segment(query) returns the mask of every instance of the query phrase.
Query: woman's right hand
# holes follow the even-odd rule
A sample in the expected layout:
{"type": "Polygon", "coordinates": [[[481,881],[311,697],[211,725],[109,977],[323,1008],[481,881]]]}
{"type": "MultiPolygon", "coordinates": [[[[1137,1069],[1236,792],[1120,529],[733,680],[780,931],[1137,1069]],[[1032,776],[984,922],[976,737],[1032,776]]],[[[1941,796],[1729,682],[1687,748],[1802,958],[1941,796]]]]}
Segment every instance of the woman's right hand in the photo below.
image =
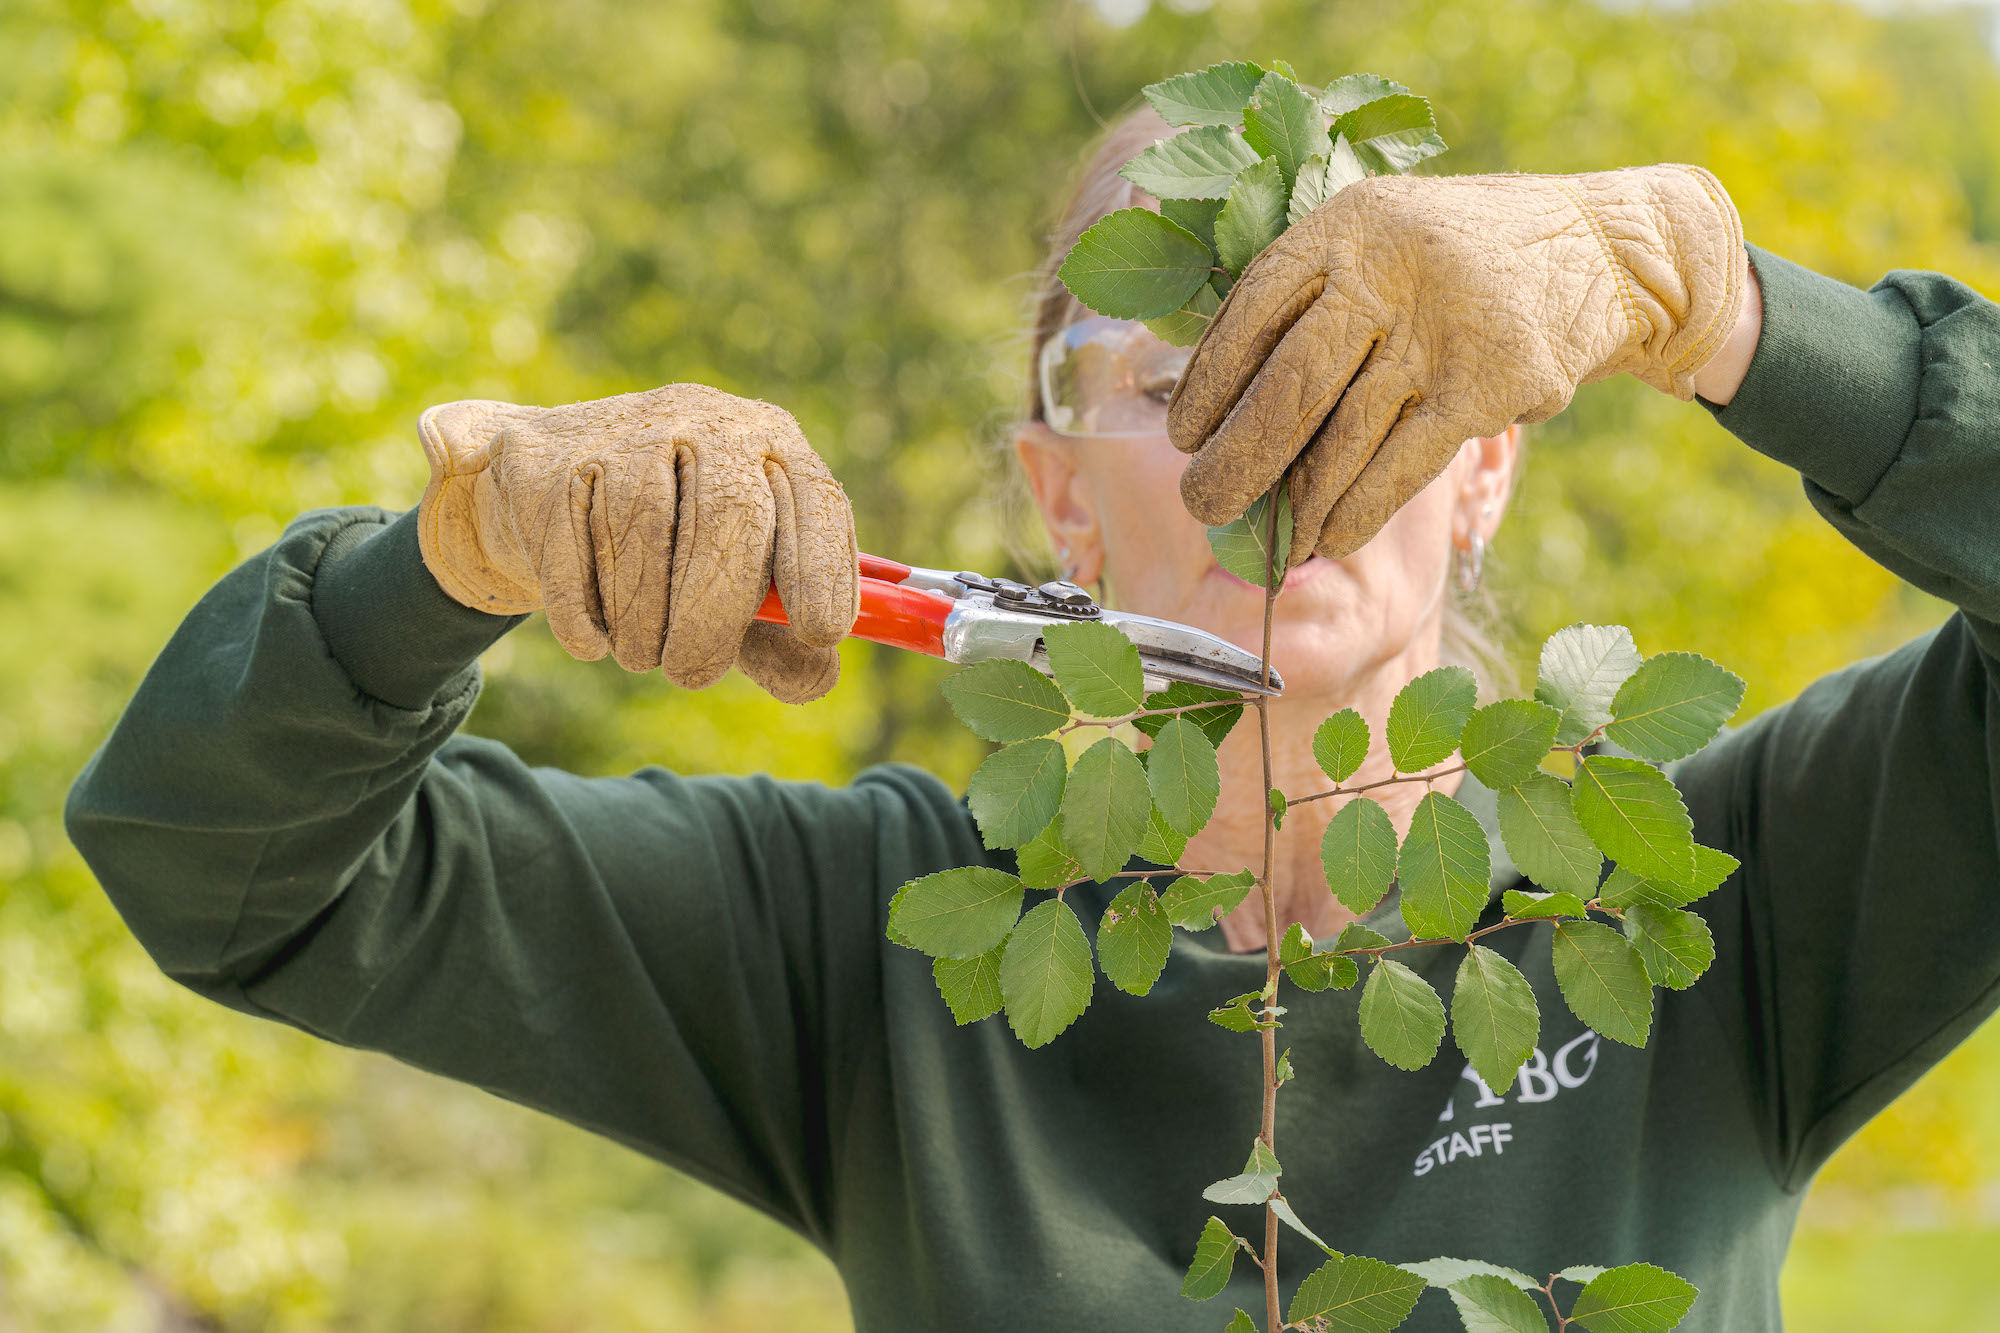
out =
{"type": "Polygon", "coordinates": [[[712,685],[734,664],[781,701],[802,702],[826,694],[839,674],[836,648],[858,612],[857,550],[849,501],[790,415],[778,407],[693,384],[676,385],[548,409],[476,399],[443,404],[425,411],[419,429],[433,474],[420,506],[420,542],[426,565],[448,596],[494,615],[546,610],[550,628],[566,651],[582,661],[610,654],[628,671],[655,669],[686,689],[712,685]],[[790,626],[752,622],[774,580],[790,626]]]}

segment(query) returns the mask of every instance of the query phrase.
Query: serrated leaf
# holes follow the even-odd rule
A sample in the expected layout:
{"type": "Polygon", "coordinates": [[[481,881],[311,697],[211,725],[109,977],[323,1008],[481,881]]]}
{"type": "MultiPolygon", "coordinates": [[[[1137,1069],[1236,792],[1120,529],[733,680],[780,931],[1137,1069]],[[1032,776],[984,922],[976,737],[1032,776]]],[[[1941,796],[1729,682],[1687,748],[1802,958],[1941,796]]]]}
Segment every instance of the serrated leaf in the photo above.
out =
{"type": "Polygon", "coordinates": [[[1052,739],[1037,739],[1010,744],[988,756],[971,777],[967,799],[987,847],[1018,847],[1028,842],[1054,820],[1060,808],[1068,768],[1061,745],[1052,739]]]}
{"type": "Polygon", "coordinates": [[[1674,784],[1659,770],[1641,760],[1594,754],[1580,764],[1572,784],[1572,806],[1580,824],[1604,853],[1643,877],[1683,883],[1692,879],[1695,866],[1691,819],[1674,784]]]}
{"type": "Polygon", "coordinates": [[[1445,1288],[1454,1304],[1466,1333],[1548,1333],[1549,1325],[1541,1307],[1534,1298],[1504,1278],[1488,1274],[1475,1274],[1445,1288]]]}
{"type": "Polygon", "coordinates": [[[1302,1221],[1286,1199],[1281,1195],[1271,1197],[1268,1204],[1273,1214],[1328,1255],[1333,1255],[1337,1253],[1302,1221]]]}
{"type": "Polygon", "coordinates": [[[1641,758],[1665,763],[1692,754],[1708,743],[1740,706],[1746,685],[1741,678],[1707,658],[1691,652],[1667,652],[1648,658],[1619,688],[1609,708],[1614,721],[1606,729],[1606,737],[1641,758]]]}
{"type": "Polygon", "coordinates": [[[1330,891],[1341,904],[1358,915],[1370,911],[1384,898],[1397,873],[1397,840],[1393,823],[1384,809],[1371,798],[1360,796],[1349,799],[1332,817],[1322,835],[1321,861],[1330,891]]]}
{"type": "Polygon", "coordinates": [[[1604,857],[1574,814],[1570,786],[1552,775],[1539,772],[1498,793],[1497,810],[1501,839],[1516,867],[1530,880],[1546,890],[1571,893],[1586,898],[1595,892],[1604,857]]]}
{"type": "Polygon", "coordinates": [[[1220,197],[1212,199],[1160,199],[1160,210],[1163,215],[1197,237],[1212,251],[1215,247],[1214,230],[1215,222],[1224,200],[1220,197]]]}
{"type": "Polygon", "coordinates": [[[1155,865],[1173,867],[1185,851],[1187,837],[1168,827],[1157,810],[1149,811],[1147,824],[1139,843],[1136,854],[1142,859],[1155,865]]]}
{"type": "Polygon", "coordinates": [[[956,1022],[962,1026],[985,1018],[1001,1011],[1002,1001],[999,980],[999,964],[1005,941],[1001,945],[973,958],[960,959],[941,957],[935,959],[933,965],[934,979],[956,1022]]]}
{"type": "Polygon", "coordinates": [[[1688,1314],[1698,1294],[1696,1287],[1672,1272],[1650,1264],[1638,1263],[1612,1268],[1592,1279],[1578,1296],[1568,1318],[1593,1333],[1668,1333],[1688,1314]]]}
{"type": "Polygon", "coordinates": [[[1532,986],[1512,963],[1494,951],[1476,944],[1470,946],[1457,972],[1451,1007],[1451,1023],[1454,1040],[1473,1068],[1496,1094],[1504,1094],[1511,1086],[1521,1065],[1533,1054],[1539,1033],[1539,1010],[1532,986]]]}
{"type": "Polygon", "coordinates": [[[1562,715],[1556,738],[1558,744],[1573,745],[1610,720],[1610,705],[1619,688],[1642,663],[1629,630],[1623,627],[1577,624],[1557,632],[1545,642],[1539,660],[1535,698],[1557,709],[1562,715]]]}
{"type": "Polygon", "coordinates": [[[1336,118],[1368,103],[1385,97],[1410,94],[1412,90],[1398,82],[1370,73],[1355,73],[1334,80],[1323,89],[1318,100],[1323,113],[1336,118]]]}
{"type": "Polygon", "coordinates": [[[1243,170],[1229,189],[1227,200],[1216,222],[1216,254],[1221,266],[1235,277],[1286,229],[1288,188],[1277,162],[1267,159],[1243,170]]]}
{"type": "Polygon", "coordinates": [[[1006,941],[1000,961],[999,981],[1008,1023],[1026,1047],[1037,1048],[1046,1045],[1075,1021],[1089,1005],[1093,978],[1090,947],[1074,911],[1061,899],[1048,899],[1024,914],[1006,941]]]}
{"type": "Polygon", "coordinates": [[[1561,916],[1587,918],[1587,903],[1576,895],[1568,892],[1532,893],[1509,889],[1503,895],[1503,910],[1509,917],[1519,919],[1547,918],[1561,916]]]}
{"type": "Polygon", "coordinates": [[[1423,1279],[1405,1270],[1365,1256],[1335,1255],[1304,1279],[1290,1304],[1286,1316],[1289,1323],[1302,1324],[1310,1320],[1323,1320],[1328,1333],[1385,1333],[1406,1321],[1426,1287],[1423,1279]]]}
{"type": "Polygon", "coordinates": [[[1089,747],[1071,770],[1061,804],[1062,841],[1092,879],[1101,881],[1122,870],[1135,852],[1147,825],[1152,802],[1146,771],[1135,754],[1118,739],[1106,736],[1089,747]]]}
{"type": "Polygon", "coordinates": [[[1313,741],[1313,751],[1316,762],[1336,785],[1347,780],[1357,772],[1366,758],[1370,747],[1371,735],[1368,725],[1356,710],[1351,708],[1342,710],[1325,719],[1316,730],[1313,741]]]}
{"type": "Polygon", "coordinates": [[[1170,828],[1191,836],[1206,825],[1213,812],[1220,792],[1220,776],[1216,749],[1196,723],[1178,717],[1169,721],[1159,732],[1150,751],[1146,766],[1154,804],[1170,828]]]}
{"type": "Polygon", "coordinates": [[[1329,156],[1315,156],[1303,165],[1293,182],[1287,213],[1287,225],[1295,225],[1339,191],[1367,177],[1367,171],[1345,138],[1333,138],[1329,156]]]}
{"type": "Polygon", "coordinates": [[[1445,144],[1436,132],[1435,119],[1429,102],[1412,94],[1403,93],[1375,98],[1338,116],[1330,130],[1350,142],[1361,162],[1372,172],[1403,173],[1418,163],[1445,150],[1445,144]]]}
{"type": "Polygon", "coordinates": [[[1209,199],[1225,197],[1238,174],[1259,162],[1260,155],[1236,129],[1221,125],[1200,126],[1156,142],[1133,157],[1119,172],[1121,177],[1159,199],[1209,199]]]}
{"type": "Polygon", "coordinates": [[[891,900],[888,915],[889,939],[935,957],[971,958],[998,946],[1017,922],[1024,894],[1019,878],[988,866],[964,866],[937,872],[906,883],[891,900]]]}
{"type": "Polygon", "coordinates": [[[1713,936],[1706,922],[1694,913],[1642,903],[1631,908],[1624,917],[1623,928],[1652,983],[1672,989],[1685,989],[1707,970],[1717,956],[1713,936]]]}
{"type": "Polygon", "coordinates": [[[1497,791],[1516,786],[1536,773],[1551,747],[1562,715],[1555,709],[1534,699],[1505,699],[1477,710],[1469,717],[1460,736],[1459,752],[1475,779],[1497,791]]]}
{"type": "Polygon", "coordinates": [[[1685,907],[1718,888],[1741,864],[1736,858],[1718,849],[1696,844],[1694,850],[1695,872],[1688,881],[1679,884],[1643,878],[1626,866],[1616,866],[1597,895],[1606,906],[1624,909],[1643,902],[1669,908],[1685,907]]]}
{"type": "Polygon", "coordinates": [[[1275,160],[1282,172],[1282,182],[1287,192],[1300,167],[1310,158],[1330,153],[1329,132],[1316,100],[1293,79],[1275,71],[1264,75],[1244,112],[1244,138],[1248,146],[1267,159],[1275,160]]]}
{"type": "Polygon", "coordinates": [[[1057,272],[1061,281],[1086,307],[1110,317],[1141,320],[1161,317],[1181,307],[1210,276],[1214,257],[1202,240],[1152,210],[1135,207],[1111,213],[1083,232],[1057,272]]]}
{"type": "Polygon", "coordinates": [[[1022,741],[1046,735],[1071,721],[1069,705],[1052,681],[1024,662],[1012,660],[990,660],[969,666],[947,678],[940,687],[947,701],[962,722],[983,739],[1000,742],[1022,741]]]}
{"type": "Polygon", "coordinates": [[[1266,71],[1252,62],[1223,62],[1148,85],[1141,92],[1169,126],[1198,125],[1240,125],[1243,111],[1266,71]]]}
{"type": "Polygon", "coordinates": [[[1556,926],[1552,948],[1555,977],[1567,1005],[1582,1022],[1603,1036],[1637,1047],[1644,1046],[1651,1022],[1652,984],[1635,950],[1619,932],[1595,922],[1566,921],[1556,926]]]}
{"type": "Polygon", "coordinates": [[[1162,897],[1162,905],[1172,923],[1185,929],[1196,930],[1206,929],[1239,905],[1256,881],[1255,874],[1246,870],[1203,877],[1185,875],[1175,880],[1162,897]]]}
{"type": "Polygon", "coordinates": [[[1275,1071],[1275,1082],[1280,1085],[1290,1081],[1294,1074],[1294,1070],[1289,1057],[1289,1048],[1280,1054],[1275,1071]]]}
{"type": "Polygon", "coordinates": [[[1282,1170],[1273,1149],[1262,1139],[1254,1139],[1251,1152],[1241,1173],[1208,1186],[1203,1192],[1204,1200],[1228,1204],[1263,1204],[1275,1190],[1282,1170]]]}
{"type": "Polygon", "coordinates": [[[1488,1275],[1498,1277],[1522,1290],[1533,1290],[1539,1285],[1522,1272],[1483,1261],[1440,1257],[1426,1261],[1401,1265],[1406,1269],[1425,1278],[1429,1285],[1443,1289],[1474,1275],[1488,1275]]]}
{"type": "Polygon", "coordinates": [[[1130,885],[1113,898],[1102,916],[1097,937],[1098,959],[1107,979],[1124,992],[1144,997],[1157,981],[1165,965],[1170,948],[1172,928],[1152,886],[1142,881],[1130,885]]]}
{"type": "Polygon", "coordinates": [[[1556,1276],[1580,1284],[1586,1284],[1609,1269],[1601,1266],[1580,1265],[1564,1268],[1556,1276]]]}
{"type": "Polygon", "coordinates": [[[1231,1031],[1240,1032],[1250,1032],[1272,1024],[1260,1021],[1258,1015],[1251,1010],[1250,1005],[1261,999],[1261,993],[1253,991],[1238,995],[1209,1011],[1207,1016],[1210,1022],[1231,1031]]]}
{"type": "Polygon", "coordinates": [[[1027,888],[1050,890],[1088,877],[1082,867],[1068,851],[1061,838],[1060,821],[1058,817],[1016,851],[1017,864],[1021,879],[1027,888]]]}
{"type": "Polygon", "coordinates": [[[1281,941],[1280,961],[1287,977],[1302,989],[1313,992],[1351,987],[1358,978],[1358,968],[1353,959],[1317,948],[1301,923],[1293,922],[1281,941]]]}
{"type": "Polygon", "coordinates": [[[1427,981],[1403,964],[1387,958],[1378,961],[1363,990],[1359,1011],[1361,1033],[1368,1047],[1392,1066],[1412,1071],[1424,1067],[1435,1057],[1445,1029],[1445,1010],[1440,997],[1427,981]]]}
{"type": "Polygon", "coordinates": [[[1223,1333],[1259,1333],[1256,1323],[1246,1312],[1238,1308],[1230,1322],[1225,1329],[1223,1333]]]}
{"type": "Polygon", "coordinates": [[[1190,347],[1198,343],[1220,306],[1220,297],[1206,282],[1178,309],[1166,315],[1144,321],[1147,328],[1163,341],[1175,346],[1190,347]]]}
{"type": "MultiPolygon", "coordinates": [[[[1211,550],[1223,570],[1258,588],[1266,587],[1266,573],[1271,547],[1268,540],[1270,498],[1268,492],[1250,504],[1244,515],[1228,524],[1206,529],[1211,550]]],[[[1278,503],[1277,563],[1279,578],[1283,578],[1285,553],[1289,551],[1292,535],[1292,517],[1289,486],[1280,486],[1278,503]]]]}
{"type": "Polygon", "coordinates": [[[1347,923],[1328,951],[1336,953],[1345,953],[1350,951],[1380,948],[1392,943],[1387,937],[1356,921],[1347,923]]]}
{"type": "Polygon", "coordinates": [[[1441,762],[1459,747],[1460,735],[1476,705],[1477,681],[1470,669],[1449,665],[1426,672],[1406,684],[1393,701],[1385,728],[1389,753],[1398,773],[1415,773],[1441,762]]]}
{"type": "Polygon", "coordinates": [[[1043,631],[1043,642],[1057,685],[1077,710],[1098,718],[1121,717],[1139,710],[1144,703],[1143,670],[1137,648],[1121,631],[1106,623],[1091,621],[1078,621],[1051,625],[1043,631]]]}
{"type": "Polygon", "coordinates": [[[1433,790],[1418,802],[1397,860],[1397,874],[1401,892],[1400,912],[1415,938],[1464,938],[1490,897],[1490,845],[1475,816],[1452,797],[1433,790]]]}
{"type": "MultiPolygon", "coordinates": [[[[1148,695],[1143,706],[1147,709],[1186,708],[1190,711],[1172,715],[1192,721],[1202,729],[1212,745],[1219,747],[1242,717],[1244,709],[1240,694],[1227,690],[1185,682],[1174,682],[1165,689],[1148,695]],[[1209,700],[1219,701],[1214,708],[1188,708],[1209,700]]],[[[1138,717],[1133,725],[1149,736],[1155,736],[1170,718],[1164,714],[1138,717]]]]}
{"type": "Polygon", "coordinates": [[[1227,1286],[1240,1241],[1219,1218],[1210,1217],[1205,1224],[1183,1284],[1181,1295],[1190,1300],[1206,1300],[1218,1294],[1227,1286]]]}

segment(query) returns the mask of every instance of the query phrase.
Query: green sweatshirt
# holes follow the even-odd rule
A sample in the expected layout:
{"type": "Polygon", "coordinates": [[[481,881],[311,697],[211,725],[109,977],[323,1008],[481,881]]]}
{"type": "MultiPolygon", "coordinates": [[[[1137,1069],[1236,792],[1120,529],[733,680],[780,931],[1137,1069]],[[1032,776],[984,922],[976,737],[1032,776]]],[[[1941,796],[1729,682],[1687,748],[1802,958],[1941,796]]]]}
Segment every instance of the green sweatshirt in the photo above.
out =
{"type": "MultiPolygon", "coordinates": [[[[846,787],[648,770],[604,779],[528,767],[502,745],[455,733],[480,686],[475,657],[513,624],[451,603],[423,570],[410,518],[353,508],[309,513],[199,601],[72,792],[67,827],[126,920],[169,975],[217,1001],[480,1086],[622,1141],[782,1220],[826,1250],[845,1278],[859,1330],[1217,1329],[1233,1304],[1261,1311],[1260,1275],[1245,1262],[1222,1300],[1196,1305],[1177,1293],[1206,1214],[1202,1187],[1239,1169],[1258,1121],[1257,1043],[1205,1022],[1209,1007],[1263,983],[1263,954],[1229,954],[1214,931],[1177,935],[1163,979],[1145,1000],[1100,984],[1085,1017],[1045,1050],[1025,1051],[998,1019],[956,1028],[921,956],[884,940],[886,903],[906,879],[962,863],[997,863],[956,794],[909,766],[875,767],[846,787]]],[[[1352,990],[1294,1002],[1283,1035],[1298,1071],[1279,1111],[1287,1196],[1333,1246],[1394,1261],[1473,1256],[1541,1275],[1567,1264],[1655,1261],[1703,1289],[1686,1329],[1778,1328],[1778,1275],[1801,1196],[1824,1158],[2000,1004],[2000,709],[2000,309],[1938,274],[1898,272],[1866,294],[1753,250],[1766,304],[1763,339],[1740,394],[1717,418],[1754,447],[1799,470],[1818,510],[1874,559],[1962,609],[1921,640],[1828,677],[1678,766],[1699,839],[1741,858],[1742,869],[1700,906],[1719,944],[1716,965],[1688,992],[1662,992],[1646,1049],[1601,1041],[1570,1016],[1553,983],[1547,926],[1491,937],[1536,986],[1545,1020],[1539,1048],[1507,1095],[1491,1095],[1449,1047],[1422,1073],[1391,1070],[1359,1043],[1352,990]]],[[[1456,1329],[1448,1301],[1430,1292],[1408,1327],[1456,1329]]],[[[1315,1256],[1295,1238],[1284,1243],[1287,1297],[1315,1256]]],[[[1109,891],[1079,887],[1081,916],[1093,922],[1109,891]]],[[[1453,962],[1442,952],[1417,966],[1442,987],[1453,962]]],[[[1462,795],[1490,819],[1492,795],[1468,783],[1462,795]]]]}

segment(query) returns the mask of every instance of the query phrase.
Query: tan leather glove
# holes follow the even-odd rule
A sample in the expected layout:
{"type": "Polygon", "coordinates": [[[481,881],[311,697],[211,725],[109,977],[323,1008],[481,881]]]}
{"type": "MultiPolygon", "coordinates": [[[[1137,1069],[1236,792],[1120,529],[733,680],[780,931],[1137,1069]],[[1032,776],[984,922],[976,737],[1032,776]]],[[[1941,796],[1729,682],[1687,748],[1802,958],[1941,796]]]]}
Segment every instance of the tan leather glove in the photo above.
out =
{"type": "Polygon", "coordinates": [[[686,689],[712,685],[734,664],[781,701],[800,702],[826,694],[838,676],[836,645],[849,632],[858,611],[857,547],[848,499],[786,411],[693,383],[676,385],[549,409],[470,399],[432,407],[421,416],[420,432],[433,474],[420,506],[420,543],[425,563],[446,593],[466,606],[501,615],[546,609],[551,631],[573,657],[591,661],[610,653],[628,671],[655,669],[686,689]],[[791,627],[753,623],[752,617],[775,578],[791,627]]]}
{"type": "Polygon", "coordinates": [[[1204,524],[1232,521],[1293,463],[1294,565],[1314,552],[1340,557],[1366,543],[1404,502],[1445,469],[1465,440],[1553,416],[1568,404],[1577,385],[1625,371],[1685,400],[1693,378],[1729,336],[1743,301],[1748,265],[1737,211],[1715,177],[1699,167],[1667,165],[1567,176],[1376,177],[1347,187],[1279,238],[1245,270],[1206,331],[1170,403],[1168,429],[1175,446],[1195,455],[1181,483],[1185,505],[1204,524]]]}

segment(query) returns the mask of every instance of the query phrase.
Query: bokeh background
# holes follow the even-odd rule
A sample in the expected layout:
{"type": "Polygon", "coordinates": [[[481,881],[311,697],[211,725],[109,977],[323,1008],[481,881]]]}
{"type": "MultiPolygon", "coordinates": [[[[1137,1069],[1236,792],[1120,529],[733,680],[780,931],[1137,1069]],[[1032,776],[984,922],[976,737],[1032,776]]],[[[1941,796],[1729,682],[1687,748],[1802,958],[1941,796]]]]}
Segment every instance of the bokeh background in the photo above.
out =
{"type": "MultiPolygon", "coordinates": [[[[1569,171],[1667,159],[1705,162],[1730,186],[1754,240],[1861,286],[1896,266],[1939,268],[2000,296],[2000,78],[1991,8],[1876,4],[1105,0],[1090,5],[994,0],[562,0],[0,0],[0,1330],[842,1331],[849,1319],[831,1267],[784,1231],[636,1156],[490,1098],[201,1003],[163,980],[125,933],[60,831],[60,798],[172,626],[204,586],[306,507],[359,501],[407,507],[422,488],[412,420],[424,404],[473,395],[552,404],[686,378],[792,409],[855,497],[865,547],[934,565],[1003,568],[1021,550],[995,446],[1020,397],[1023,315],[1054,195],[1098,125],[1152,79],[1221,58],[1286,56],[1310,82],[1360,68],[1393,75],[1437,99],[1452,170],[1569,171]]],[[[1747,676],[1751,712],[1783,700],[1818,674],[1916,635],[1946,614],[1845,547],[1805,506],[1795,477],[1733,442],[1703,414],[1631,384],[1603,384],[1535,435],[1530,466],[1494,566],[1522,645],[1578,618],[1630,623],[1645,649],[1697,648],[1747,676]]],[[[1838,1156],[1809,1200],[1785,1289],[1792,1326],[1806,1330],[2000,1327],[2000,1036],[1990,1026],[1838,1156]]],[[[875,759],[911,759],[963,781],[979,754],[941,710],[931,663],[857,645],[831,698],[787,712],[735,679],[699,696],[563,657],[536,625],[497,647],[472,725],[539,760],[602,773],[646,764],[840,780],[875,759]]]]}

